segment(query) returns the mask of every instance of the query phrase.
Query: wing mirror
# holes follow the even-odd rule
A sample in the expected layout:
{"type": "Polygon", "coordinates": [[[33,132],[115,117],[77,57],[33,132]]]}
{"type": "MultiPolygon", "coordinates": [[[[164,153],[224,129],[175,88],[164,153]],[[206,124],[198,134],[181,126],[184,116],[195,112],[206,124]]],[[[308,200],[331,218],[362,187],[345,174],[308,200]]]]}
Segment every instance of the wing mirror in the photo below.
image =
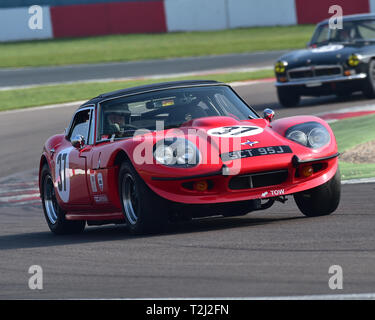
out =
{"type": "Polygon", "coordinates": [[[81,149],[85,144],[85,140],[83,136],[81,135],[77,135],[73,138],[72,138],[71,142],[72,146],[78,149],[81,149]]]}
{"type": "Polygon", "coordinates": [[[272,109],[266,108],[265,110],[264,108],[263,114],[263,118],[269,121],[270,123],[274,117],[275,113],[272,109]]]}

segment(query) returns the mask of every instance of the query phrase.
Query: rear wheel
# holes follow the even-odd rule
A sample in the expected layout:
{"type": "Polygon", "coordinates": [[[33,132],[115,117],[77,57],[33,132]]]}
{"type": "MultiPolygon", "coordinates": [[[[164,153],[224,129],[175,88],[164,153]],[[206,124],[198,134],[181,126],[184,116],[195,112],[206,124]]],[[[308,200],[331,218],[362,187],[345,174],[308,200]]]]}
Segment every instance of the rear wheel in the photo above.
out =
{"type": "Polygon", "coordinates": [[[294,107],[298,105],[300,101],[300,95],[297,93],[291,88],[281,87],[277,87],[277,91],[278,99],[281,105],[285,107],[294,107]]]}
{"type": "Polygon", "coordinates": [[[154,193],[144,182],[133,167],[129,162],[124,162],[121,166],[119,173],[119,192],[124,216],[128,230],[132,233],[136,234],[153,233],[162,231],[166,227],[168,220],[167,208],[166,201],[154,193]]]}
{"type": "Polygon", "coordinates": [[[365,97],[371,99],[375,98],[375,60],[371,60],[369,64],[368,72],[367,73],[367,78],[363,81],[365,81],[364,86],[363,93],[365,97]]]}
{"type": "Polygon", "coordinates": [[[338,206],[340,201],[341,187],[341,182],[340,173],[338,169],[333,178],[324,184],[315,188],[298,193],[294,195],[295,202],[302,213],[307,216],[312,217],[328,215],[332,213],[336,210],[338,206]]]}
{"type": "Polygon", "coordinates": [[[68,234],[79,233],[83,231],[85,227],[86,221],[72,221],[66,220],[65,216],[65,212],[62,210],[57,201],[55,191],[53,180],[48,165],[44,165],[42,169],[41,176],[41,195],[44,214],[48,225],[51,231],[56,234],[68,234]]]}

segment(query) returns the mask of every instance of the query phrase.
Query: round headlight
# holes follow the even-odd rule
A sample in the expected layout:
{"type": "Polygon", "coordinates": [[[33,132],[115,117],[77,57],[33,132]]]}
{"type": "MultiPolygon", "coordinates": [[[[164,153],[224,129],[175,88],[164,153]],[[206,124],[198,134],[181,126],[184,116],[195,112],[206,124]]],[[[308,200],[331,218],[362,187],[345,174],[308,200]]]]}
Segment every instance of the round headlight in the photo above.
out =
{"type": "Polygon", "coordinates": [[[173,164],[174,158],[173,153],[173,149],[170,147],[163,144],[164,145],[161,145],[157,146],[154,152],[154,156],[157,162],[162,163],[160,164],[168,165],[173,164]]]}
{"type": "Polygon", "coordinates": [[[360,62],[361,58],[361,56],[357,54],[353,54],[349,56],[348,61],[348,65],[352,67],[353,67],[357,66],[360,62]]]}
{"type": "Polygon", "coordinates": [[[304,132],[297,130],[295,130],[288,133],[287,138],[291,140],[296,142],[305,146],[307,146],[308,139],[306,134],[304,132]]]}
{"type": "Polygon", "coordinates": [[[308,141],[311,147],[315,149],[321,148],[322,147],[330,142],[330,136],[326,129],[317,127],[311,130],[308,135],[308,141]]]}
{"type": "Polygon", "coordinates": [[[162,140],[156,143],[154,147],[154,157],[158,163],[169,166],[173,166],[190,167],[197,165],[199,162],[200,157],[199,152],[196,146],[191,142],[185,139],[179,138],[175,138],[169,139],[162,140]]]}
{"type": "Polygon", "coordinates": [[[330,134],[326,127],[319,123],[314,121],[310,121],[312,122],[307,122],[290,127],[286,132],[285,137],[288,139],[298,143],[304,146],[314,149],[318,149],[328,144],[331,140],[330,134]]]}
{"type": "Polygon", "coordinates": [[[289,64],[285,61],[278,61],[275,65],[275,69],[274,67],[275,73],[280,74],[285,72],[286,68],[286,66],[289,64]]]}

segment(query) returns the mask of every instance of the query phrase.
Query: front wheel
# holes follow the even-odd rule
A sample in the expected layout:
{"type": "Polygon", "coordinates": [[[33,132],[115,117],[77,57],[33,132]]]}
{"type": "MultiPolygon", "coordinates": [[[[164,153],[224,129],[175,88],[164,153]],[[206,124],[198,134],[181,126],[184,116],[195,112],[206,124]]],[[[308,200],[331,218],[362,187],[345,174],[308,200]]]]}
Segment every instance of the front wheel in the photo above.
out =
{"type": "Polygon", "coordinates": [[[341,179],[339,170],[338,169],[333,178],[324,184],[315,188],[298,193],[294,195],[295,202],[302,213],[307,216],[312,217],[328,215],[332,213],[336,210],[338,206],[340,201],[341,187],[341,179]]]}
{"type": "Polygon", "coordinates": [[[168,208],[164,200],[154,193],[144,182],[133,167],[130,162],[124,162],[121,166],[119,173],[119,193],[123,212],[127,227],[130,232],[136,234],[153,233],[162,231],[168,222],[167,208],[168,208]]]}
{"type": "Polygon", "coordinates": [[[285,107],[294,107],[298,105],[300,101],[300,95],[293,90],[292,88],[282,87],[277,87],[277,91],[278,99],[281,105],[285,107]]]}
{"type": "Polygon", "coordinates": [[[369,63],[367,74],[367,78],[364,80],[363,93],[366,98],[371,99],[375,98],[375,60],[371,60],[369,63]]]}
{"type": "Polygon", "coordinates": [[[44,165],[41,172],[41,192],[42,204],[45,217],[50,230],[56,234],[68,234],[81,233],[85,227],[86,221],[74,221],[66,220],[65,216],[65,212],[62,210],[57,201],[55,191],[53,180],[48,165],[44,165]]]}

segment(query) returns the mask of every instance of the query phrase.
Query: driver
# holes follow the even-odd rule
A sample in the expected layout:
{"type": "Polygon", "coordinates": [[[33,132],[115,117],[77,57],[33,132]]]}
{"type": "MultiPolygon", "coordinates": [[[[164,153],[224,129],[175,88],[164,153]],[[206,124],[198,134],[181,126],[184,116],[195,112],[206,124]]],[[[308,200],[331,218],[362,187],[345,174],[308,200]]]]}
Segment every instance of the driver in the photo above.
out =
{"type": "Polygon", "coordinates": [[[113,135],[114,134],[117,136],[123,132],[124,128],[126,125],[126,120],[128,116],[128,112],[118,111],[111,111],[107,113],[106,114],[105,119],[106,119],[104,128],[103,133],[103,135],[108,135],[109,137],[113,135]]]}

